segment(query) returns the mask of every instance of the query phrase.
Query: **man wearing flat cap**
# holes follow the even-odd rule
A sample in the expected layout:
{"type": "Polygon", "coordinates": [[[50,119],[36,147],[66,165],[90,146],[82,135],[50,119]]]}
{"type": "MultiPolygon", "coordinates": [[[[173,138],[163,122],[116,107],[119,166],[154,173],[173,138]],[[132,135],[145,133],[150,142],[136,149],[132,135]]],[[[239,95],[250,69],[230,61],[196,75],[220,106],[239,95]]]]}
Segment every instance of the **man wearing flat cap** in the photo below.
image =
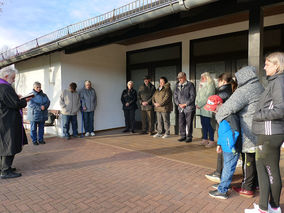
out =
{"type": "Polygon", "coordinates": [[[149,135],[153,135],[154,127],[154,114],[152,101],[152,97],[155,92],[155,87],[151,82],[151,77],[149,76],[145,76],[144,79],[144,84],[140,86],[139,90],[138,91],[138,98],[141,108],[141,112],[142,130],[141,134],[146,134],[147,132],[147,120],[148,122],[148,131],[149,135]]]}
{"type": "Polygon", "coordinates": [[[186,79],[186,75],[184,72],[180,72],[177,77],[179,82],[176,85],[175,91],[174,94],[174,101],[177,106],[178,106],[179,116],[179,129],[181,137],[178,141],[182,142],[184,141],[188,143],[193,141],[192,140],[193,124],[193,120],[195,113],[195,109],[196,109],[195,105],[196,91],[194,86],[191,82],[186,79]],[[188,131],[186,132],[186,126],[188,131]]]}

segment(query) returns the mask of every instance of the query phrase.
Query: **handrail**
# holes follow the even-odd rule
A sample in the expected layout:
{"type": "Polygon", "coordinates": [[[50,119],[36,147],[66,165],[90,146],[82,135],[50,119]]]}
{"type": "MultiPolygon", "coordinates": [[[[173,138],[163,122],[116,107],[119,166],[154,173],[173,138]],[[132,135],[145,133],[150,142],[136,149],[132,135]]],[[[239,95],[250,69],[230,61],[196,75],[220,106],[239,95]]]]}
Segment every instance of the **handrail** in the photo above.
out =
{"type": "Polygon", "coordinates": [[[114,23],[119,21],[123,19],[129,18],[138,14],[141,13],[153,10],[158,7],[171,3],[175,3],[179,0],[137,0],[132,2],[111,11],[95,17],[73,24],[69,25],[65,27],[35,39],[16,47],[5,51],[0,54],[0,62],[8,59],[22,54],[28,51],[56,41],[70,37],[78,33],[82,33],[86,30],[100,28],[114,23]]]}

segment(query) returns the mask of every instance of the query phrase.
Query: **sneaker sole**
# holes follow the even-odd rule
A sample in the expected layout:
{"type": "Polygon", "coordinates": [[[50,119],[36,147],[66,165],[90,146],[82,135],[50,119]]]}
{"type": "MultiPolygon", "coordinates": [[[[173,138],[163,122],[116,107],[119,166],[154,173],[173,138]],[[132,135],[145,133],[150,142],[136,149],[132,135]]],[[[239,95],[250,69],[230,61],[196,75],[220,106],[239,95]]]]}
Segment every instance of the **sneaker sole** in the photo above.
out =
{"type": "Polygon", "coordinates": [[[204,176],[209,180],[213,182],[220,183],[221,179],[220,181],[220,178],[213,177],[206,175],[204,176]]]}
{"type": "Polygon", "coordinates": [[[229,198],[228,197],[216,196],[209,194],[210,196],[217,199],[221,199],[225,200],[229,198]]]}
{"type": "Polygon", "coordinates": [[[253,195],[247,195],[239,193],[239,195],[247,198],[253,198],[255,196],[253,195]]]}

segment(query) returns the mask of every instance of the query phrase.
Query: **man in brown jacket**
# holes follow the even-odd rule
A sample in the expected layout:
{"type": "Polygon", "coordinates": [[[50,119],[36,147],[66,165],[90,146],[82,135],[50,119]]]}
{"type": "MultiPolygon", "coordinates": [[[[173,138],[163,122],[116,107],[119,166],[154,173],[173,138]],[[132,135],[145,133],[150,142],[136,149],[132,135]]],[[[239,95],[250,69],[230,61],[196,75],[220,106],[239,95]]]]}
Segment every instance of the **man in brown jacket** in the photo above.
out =
{"type": "Polygon", "coordinates": [[[168,83],[168,81],[165,77],[161,77],[160,80],[160,85],[158,89],[156,91],[153,96],[152,101],[155,107],[154,109],[156,112],[158,126],[157,127],[158,132],[153,137],[155,138],[160,137],[164,138],[168,138],[170,134],[170,114],[173,110],[172,91],[170,87],[170,83],[168,83]],[[164,136],[162,135],[163,129],[164,127],[165,132],[164,136]]]}
{"type": "Polygon", "coordinates": [[[144,79],[144,84],[140,86],[139,90],[138,91],[138,98],[141,108],[142,131],[141,133],[144,134],[148,133],[147,132],[146,128],[147,122],[148,119],[149,135],[153,135],[154,127],[154,114],[152,102],[152,97],[155,92],[155,86],[151,83],[151,79],[150,76],[145,76],[144,79]]]}

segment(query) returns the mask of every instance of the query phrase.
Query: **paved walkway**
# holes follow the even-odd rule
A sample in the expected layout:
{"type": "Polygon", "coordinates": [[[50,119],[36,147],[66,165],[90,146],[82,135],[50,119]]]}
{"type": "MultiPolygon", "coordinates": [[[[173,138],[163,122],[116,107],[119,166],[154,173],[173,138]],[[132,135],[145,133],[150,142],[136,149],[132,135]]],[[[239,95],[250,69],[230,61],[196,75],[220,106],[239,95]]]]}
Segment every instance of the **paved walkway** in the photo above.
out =
{"type": "MultiPolygon", "coordinates": [[[[0,180],[0,213],[9,212],[15,213],[20,212],[81,212],[92,213],[101,212],[105,213],[114,212],[181,212],[215,212],[242,212],[246,208],[251,207],[254,202],[258,200],[258,196],[251,199],[243,198],[232,192],[229,200],[217,200],[208,196],[208,192],[211,188],[212,183],[204,178],[204,174],[212,171],[215,166],[216,156],[214,149],[207,149],[198,146],[196,142],[188,144],[176,142],[177,137],[166,139],[154,139],[148,136],[121,134],[117,131],[99,133],[97,137],[72,139],[68,141],[59,138],[50,138],[46,140],[47,144],[38,146],[26,145],[23,152],[16,157],[14,166],[24,175],[20,178],[7,180],[0,180]]],[[[284,210],[284,195],[282,191],[281,203],[284,210]]],[[[238,174],[234,181],[239,182],[238,174]]]]}

